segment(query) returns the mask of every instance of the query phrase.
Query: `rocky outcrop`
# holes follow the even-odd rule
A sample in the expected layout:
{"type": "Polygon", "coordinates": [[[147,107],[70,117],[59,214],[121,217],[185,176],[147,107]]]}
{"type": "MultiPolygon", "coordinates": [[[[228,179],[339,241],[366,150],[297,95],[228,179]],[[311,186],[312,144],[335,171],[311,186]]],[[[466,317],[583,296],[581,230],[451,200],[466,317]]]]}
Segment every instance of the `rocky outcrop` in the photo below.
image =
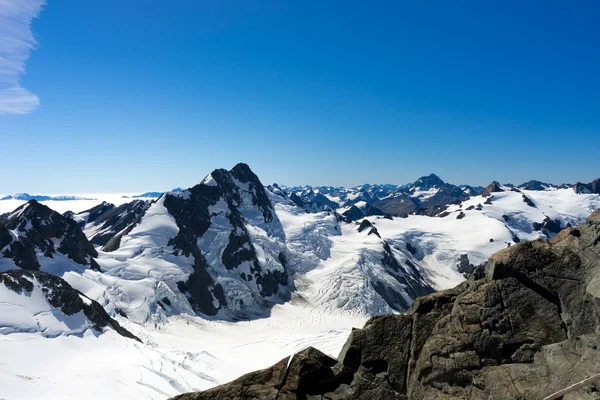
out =
{"type": "Polygon", "coordinates": [[[529,181],[524,183],[518,186],[518,188],[523,190],[538,191],[543,191],[547,189],[548,188],[553,188],[557,187],[557,186],[539,181],[535,180],[531,180],[529,181]]]}
{"type": "MultiPolygon", "coordinates": [[[[517,244],[494,254],[483,271],[477,268],[464,283],[455,288],[418,298],[406,314],[373,317],[360,329],[354,329],[336,360],[310,348],[265,370],[251,373],[223,386],[204,392],[178,396],[179,400],[216,398],[229,399],[470,399],[541,399],[552,393],[600,372],[600,209],[581,227],[564,229],[550,241],[541,240],[517,244]]],[[[599,388],[591,384],[566,395],[564,399],[592,399],[599,388]]]]}
{"type": "Polygon", "coordinates": [[[420,202],[420,207],[429,209],[437,207],[442,207],[451,204],[457,204],[469,198],[469,197],[463,190],[456,186],[451,184],[443,184],[439,189],[436,194],[420,202]]]}
{"type": "Polygon", "coordinates": [[[480,192],[477,194],[486,197],[493,195],[492,194],[492,193],[501,192],[505,191],[497,181],[494,181],[491,183],[484,189],[480,192]]]}
{"type": "Polygon", "coordinates": [[[542,220],[544,221],[540,223],[534,222],[533,224],[533,228],[542,232],[546,237],[550,238],[561,231],[562,227],[561,226],[561,222],[558,220],[553,220],[547,216],[542,220]]]}
{"type": "MultiPolygon", "coordinates": [[[[299,194],[293,192],[289,194],[289,198],[294,204],[308,212],[334,211],[339,208],[339,204],[329,199],[324,195],[320,193],[316,193],[312,190],[306,190],[299,194]]],[[[283,197],[288,197],[282,190],[275,186],[271,186],[271,191],[283,197]]]]}
{"type": "Polygon", "coordinates": [[[17,266],[24,269],[33,270],[39,269],[41,265],[38,259],[38,252],[46,257],[53,258],[57,252],[65,255],[76,263],[89,266],[94,269],[100,269],[93,258],[98,255],[94,247],[88,240],[75,221],[69,219],[34,200],[31,200],[11,213],[4,215],[0,220],[0,245],[0,256],[12,259],[17,266]]]}
{"type": "Polygon", "coordinates": [[[396,216],[400,216],[414,213],[416,211],[419,209],[419,203],[417,199],[414,199],[403,193],[402,193],[380,200],[374,203],[374,205],[385,213],[396,216]]]}
{"type": "Polygon", "coordinates": [[[575,192],[576,193],[580,194],[585,193],[591,193],[600,194],[600,178],[597,178],[591,182],[586,184],[579,182],[578,182],[572,187],[575,192]]]}
{"type": "Polygon", "coordinates": [[[363,220],[360,224],[358,230],[358,232],[362,232],[367,229],[368,229],[368,235],[374,234],[375,235],[379,237],[381,237],[378,232],[376,227],[368,220],[367,219],[363,219],[363,220]]]}
{"type": "Polygon", "coordinates": [[[117,235],[139,219],[150,204],[150,201],[139,200],[135,200],[131,202],[123,204],[117,207],[110,203],[104,202],[88,210],[78,213],[67,212],[63,215],[74,220],[75,220],[93,245],[103,246],[111,239],[117,235]]]}
{"type": "Polygon", "coordinates": [[[522,194],[522,198],[524,203],[531,207],[536,208],[536,206],[534,202],[529,197],[524,194],[522,194]]]}
{"type": "Polygon", "coordinates": [[[419,190],[426,191],[435,188],[439,188],[444,185],[444,181],[436,175],[432,173],[431,175],[421,177],[413,183],[410,187],[410,191],[419,190]]]}
{"type": "Polygon", "coordinates": [[[73,288],[63,279],[54,275],[39,271],[15,270],[12,270],[0,273],[0,283],[15,292],[29,297],[36,286],[40,289],[46,299],[51,306],[68,316],[82,312],[91,323],[94,330],[101,332],[108,328],[113,329],[122,336],[139,341],[141,340],[124,328],[115,320],[109,316],[101,305],[73,288]]]}
{"type": "Polygon", "coordinates": [[[341,215],[346,222],[351,222],[359,220],[367,216],[380,216],[384,215],[384,212],[378,208],[373,206],[367,203],[364,207],[360,208],[355,205],[350,206],[346,211],[344,211],[341,215]]]}

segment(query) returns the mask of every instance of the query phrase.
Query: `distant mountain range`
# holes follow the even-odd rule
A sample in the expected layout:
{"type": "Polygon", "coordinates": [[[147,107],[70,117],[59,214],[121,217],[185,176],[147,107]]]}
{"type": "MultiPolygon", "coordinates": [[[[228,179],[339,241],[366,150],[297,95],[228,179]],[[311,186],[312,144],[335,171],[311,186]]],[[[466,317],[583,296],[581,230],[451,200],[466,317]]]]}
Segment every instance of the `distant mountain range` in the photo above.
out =
{"type": "Polygon", "coordinates": [[[42,201],[62,201],[85,200],[96,200],[93,198],[88,198],[79,196],[69,195],[50,196],[48,195],[31,195],[27,193],[16,193],[18,194],[8,195],[0,198],[0,200],[20,200],[27,201],[31,200],[42,201]]]}
{"type": "Polygon", "coordinates": [[[473,196],[498,189],[502,191],[501,187],[508,189],[536,191],[551,191],[560,189],[571,188],[577,193],[600,193],[600,186],[597,179],[589,184],[578,183],[574,185],[567,184],[555,185],[533,180],[516,186],[510,184],[502,185],[495,181],[486,188],[478,186],[460,185],[454,185],[445,182],[435,174],[421,177],[411,184],[402,185],[376,184],[372,185],[368,184],[349,188],[325,186],[304,186],[288,187],[276,184],[268,186],[269,190],[291,200],[298,206],[309,212],[315,212],[327,210],[336,210],[343,216],[349,220],[356,220],[368,215],[387,215],[404,217],[410,214],[435,216],[443,212],[448,205],[457,204],[473,196]]]}

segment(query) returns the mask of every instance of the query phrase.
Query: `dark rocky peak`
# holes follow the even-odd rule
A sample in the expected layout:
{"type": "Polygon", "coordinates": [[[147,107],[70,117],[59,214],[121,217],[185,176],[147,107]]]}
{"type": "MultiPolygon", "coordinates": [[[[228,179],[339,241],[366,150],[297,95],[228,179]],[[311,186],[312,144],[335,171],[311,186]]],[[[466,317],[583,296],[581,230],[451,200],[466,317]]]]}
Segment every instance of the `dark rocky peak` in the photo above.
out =
{"type": "Polygon", "coordinates": [[[359,220],[366,216],[381,216],[385,214],[382,210],[368,203],[362,207],[360,207],[353,205],[341,214],[345,221],[350,222],[359,220]]]}
{"type": "Polygon", "coordinates": [[[115,208],[114,204],[103,201],[103,202],[87,210],[77,213],[70,211],[63,213],[64,217],[75,220],[82,229],[89,222],[93,222],[101,216],[107,212],[115,208]]]}
{"type": "Polygon", "coordinates": [[[265,222],[271,222],[273,219],[273,207],[269,199],[264,187],[257,176],[253,173],[247,164],[239,163],[234,168],[229,171],[222,169],[217,169],[210,174],[220,187],[227,201],[232,201],[236,207],[241,206],[244,199],[245,194],[249,194],[253,205],[257,207],[263,214],[265,222]]]}
{"type": "Polygon", "coordinates": [[[587,185],[580,182],[578,182],[572,186],[575,193],[579,194],[590,193],[590,190],[585,186],[587,185]]]}
{"type": "Polygon", "coordinates": [[[422,190],[429,190],[433,188],[437,188],[441,187],[445,182],[436,175],[432,173],[431,175],[421,177],[412,184],[410,190],[413,191],[417,189],[422,190]]]}
{"type": "Polygon", "coordinates": [[[40,289],[46,299],[51,306],[68,316],[82,312],[91,323],[94,330],[101,333],[106,329],[110,328],[114,330],[122,336],[142,342],[141,340],[124,328],[116,321],[110,317],[101,305],[73,288],[63,279],[54,275],[39,271],[13,270],[0,273],[0,283],[18,294],[30,296],[32,291],[36,289],[40,289]]]}
{"type": "MultiPolygon", "coordinates": [[[[600,291],[597,287],[597,278],[600,274],[600,209],[581,227],[564,229],[550,241],[541,240],[516,244],[497,253],[488,261],[484,272],[477,267],[466,281],[455,288],[430,294],[416,299],[407,313],[372,317],[363,328],[353,330],[336,360],[313,349],[307,349],[264,370],[247,374],[232,382],[204,392],[177,396],[178,400],[196,400],[218,398],[255,399],[407,399],[417,400],[436,399],[543,399],[596,373],[600,364],[600,291]]],[[[598,391],[598,382],[590,382],[586,385],[575,386],[565,399],[593,399],[598,391]]]]}
{"type": "Polygon", "coordinates": [[[399,193],[390,197],[374,202],[373,205],[381,210],[385,213],[396,216],[402,216],[407,215],[413,213],[419,209],[419,200],[412,198],[407,195],[403,193],[399,193]]]}
{"type": "Polygon", "coordinates": [[[479,186],[463,185],[458,186],[468,195],[470,196],[474,196],[476,195],[484,189],[483,187],[479,186]]]}
{"type": "Polygon", "coordinates": [[[469,196],[461,189],[457,186],[450,184],[444,183],[434,195],[420,202],[420,207],[425,208],[442,207],[451,204],[457,204],[469,198],[469,196]]]}
{"type": "Polygon", "coordinates": [[[348,222],[357,221],[365,216],[364,211],[354,205],[352,205],[352,206],[342,213],[341,215],[347,223],[348,222]]]}
{"type": "Polygon", "coordinates": [[[366,229],[371,228],[373,227],[372,223],[369,220],[365,219],[360,223],[360,224],[358,228],[358,232],[361,232],[366,229]]]}
{"type": "Polygon", "coordinates": [[[283,271],[263,269],[259,263],[257,254],[246,226],[245,212],[251,207],[250,213],[260,215],[266,224],[278,224],[271,202],[261,182],[246,164],[238,164],[231,171],[216,169],[199,184],[179,194],[166,193],[163,198],[165,207],[174,218],[179,228],[178,234],[168,242],[177,252],[194,258],[194,271],[186,282],[181,284],[180,289],[189,294],[190,300],[196,311],[212,316],[220,309],[228,306],[223,289],[213,278],[209,272],[211,267],[197,245],[198,239],[204,235],[211,225],[212,217],[222,212],[232,226],[227,243],[221,257],[222,265],[232,274],[241,264],[247,263],[251,265],[249,273],[245,272],[242,278],[249,285],[258,287],[258,295],[263,298],[280,294],[284,297],[288,277],[284,266],[283,271]],[[226,208],[217,212],[211,209],[221,200],[225,200],[226,208]]]}
{"type": "Polygon", "coordinates": [[[321,206],[325,209],[332,210],[336,210],[339,206],[339,204],[331,200],[321,193],[316,193],[312,199],[313,202],[321,206]]]}
{"type": "Polygon", "coordinates": [[[591,182],[586,184],[579,182],[574,185],[573,184],[573,189],[577,194],[590,193],[596,194],[600,194],[600,178],[597,178],[591,182]]]}
{"type": "Polygon", "coordinates": [[[267,189],[271,192],[275,194],[284,198],[288,198],[288,193],[276,183],[267,186],[267,189]]]}
{"type": "MultiPolygon", "coordinates": [[[[44,256],[52,258],[58,251],[79,264],[88,265],[95,269],[100,269],[93,258],[98,256],[97,252],[81,230],[76,222],[39,203],[35,200],[31,200],[0,219],[0,224],[10,231],[12,238],[10,244],[3,246],[1,256],[12,259],[18,267],[32,270],[41,268],[36,252],[40,251],[44,256]]],[[[6,231],[3,236],[6,237],[6,231]]]]}
{"type": "Polygon", "coordinates": [[[95,222],[99,218],[107,213],[107,212],[116,208],[114,204],[103,201],[102,203],[84,212],[88,213],[87,218],[87,222],[95,222]]]}
{"type": "Polygon", "coordinates": [[[533,225],[534,229],[542,232],[547,238],[551,238],[562,230],[561,222],[558,220],[553,220],[549,217],[547,215],[541,223],[534,222],[533,225]]]}
{"type": "Polygon", "coordinates": [[[358,232],[362,232],[367,229],[368,229],[368,231],[367,235],[372,235],[372,234],[380,238],[381,238],[380,234],[379,234],[377,229],[371,222],[366,219],[363,219],[358,228],[358,232]]]}
{"type": "Polygon", "coordinates": [[[518,188],[524,190],[539,191],[543,191],[547,188],[555,187],[556,186],[550,184],[535,180],[531,180],[529,181],[524,183],[518,186],[518,188]]]}
{"type": "Polygon", "coordinates": [[[134,223],[137,222],[151,203],[149,200],[135,200],[116,207],[113,204],[104,202],[88,210],[69,216],[78,223],[92,244],[100,246],[104,246],[111,239],[134,223]]]}
{"type": "Polygon", "coordinates": [[[477,194],[482,196],[487,197],[492,195],[492,193],[500,192],[504,192],[504,190],[501,186],[497,181],[494,181],[491,183],[484,189],[480,192],[477,194]]]}

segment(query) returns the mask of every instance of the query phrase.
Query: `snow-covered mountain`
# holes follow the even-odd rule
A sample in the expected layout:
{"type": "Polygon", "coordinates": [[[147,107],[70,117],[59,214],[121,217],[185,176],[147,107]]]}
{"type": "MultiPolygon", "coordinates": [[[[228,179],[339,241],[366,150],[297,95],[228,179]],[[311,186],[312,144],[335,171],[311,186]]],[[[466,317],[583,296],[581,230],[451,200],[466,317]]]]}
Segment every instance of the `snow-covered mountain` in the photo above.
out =
{"type": "Polygon", "coordinates": [[[89,209],[78,213],[68,211],[63,214],[66,217],[75,220],[83,231],[92,244],[103,246],[109,240],[120,233],[138,220],[150,204],[149,200],[135,200],[118,206],[104,201],[100,204],[89,209]]]}
{"type": "Polygon", "coordinates": [[[0,273],[0,302],[6,306],[0,316],[0,334],[31,332],[40,333],[43,337],[52,338],[63,335],[78,335],[90,330],[101,333],[106,329],[112,329],[122,336],[131,339],[140,340],[121,326],[118,322],[109,316],[101,305],[73,288],[62,279],[52,274],[39,271],[17,270],[10,270],[0,273]]]}
{"type": "MultiPolygon", "coordinates": [[[[494,182],[485,188],[448,184],[433,174],[406,185],[364,185],[354,188],[265,186],[246,164],[239,164],[230,170],[217,169],[192,188],[164,193],[152,201],[136,200],[115,205],[105,202],[61,214],[33,199],[0,218],[0,271],[28,269],[53,274],[86,299],[99,303],[109,316],[144,343],[133,343],[113,329],[92,329],[93,321],[80,315],[76,324],[52,334],[71,344],[61,350],[71,352],[73,334],[84,338],[82,351],[95,346],[114,348],[114,360],[103,359],[104,365],[116,366],[102,376],[112,380],[126,358],[134,360],[131,368],[143,370],[142,377],[133,373],[122,376],[130,397],[163,398],[180,392],[211,387],[246,371],[270,364],[309,343],[327,351],[337,351],[351,326],[360,326],[368,316],[405,311],[417,296],[454,286],[495,252],[524,240],[553,237],[561,228],[582,223],[592,211],[600,206],[600,196],[592,183],[584,185],[585,190],[531,182],[515,187],[494,182]]],[[[13,317],[24,322],[12,324],[0,324],[0,334],[10,338],[29,339],[43,349],[44,329],[31,329],[36,320],[13,317]]],[[[30,301],[18,287],[19,298],[10,293],[0,307],[18,307],[30,301]]],[[[5,371],[0,364],[0,388],[18,381],[16,369],[5,371]]],[[[15,340],[0,341],[0,352],[10,351],[9,360],[17,360],[15,340]]],[[[61,378],[33,367],[20,369],[18,374],[61,378]]],[[[28,380],[29,397],[39,397],[46,385],[28,380]]],[[[55,313],[48,305],[36,294],[38,301],[31,312],[55,313]]],[[[45,293],[39,277],[25,275],[19,278],[39,283],[33,293],[45,293]]],[[[109,397],[115,394],[102,384],[102,397],[109,397]]],[[[100,374],[98,367],[87,367],[85,374],[100,374]]],[[[57,326],[53,319],[47,326],[57,326]]]]}
{"type": "Polygon", "coordinates": [[[309,212],[317,212],[327,210],[334,210],[353,221],[368,215],[381,215],[404,216],[410,214],[434,214],[447,205],[456,203],[466,199],[471,195],[476,193],[473,187],[464,185],[460,187],[446,183],[435,174],[421,177],[411,184],[401,185],[373,185],[367,184],[351,188],[317,187],[281,187],[275,184],[269,187],[269,189],[292,200],[295,204],[309,212]],[[351,207],[356,205],[362,212],[351,207]]]}
{"type": "Polygon", "coordinates": [[[31,200],[25,204],[17,208],[14,212],[3,215],[0,219],[0,269],[21,268],[31,270],[37,270],[43,266],[53,273],[59,270],[76,269],[81,269],[80,266],[88,266],[93,269],[100,269],[94,258],[99,255],[86,236],[72,219],[67,218],[34,200],[31,200]],[[63,261],[66,256],[68,262],[63,261]]]}

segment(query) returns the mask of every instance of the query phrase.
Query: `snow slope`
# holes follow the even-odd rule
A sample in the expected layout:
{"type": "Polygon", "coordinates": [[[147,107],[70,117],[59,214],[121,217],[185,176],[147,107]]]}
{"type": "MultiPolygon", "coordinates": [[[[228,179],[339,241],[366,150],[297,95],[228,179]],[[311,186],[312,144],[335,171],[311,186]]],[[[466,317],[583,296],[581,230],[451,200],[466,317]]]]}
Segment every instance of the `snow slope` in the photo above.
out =
{"type": "Polygon", "coordinates": [[[137,325],[121,318],[120,322],[143,340],[143,344],[122,337],[112,331],[96,336],[89,330],[80,335],[62,335],[49,339],[38,333],[23,333],[0,334],[0,397],[9,400],[52,399],[145,399],[162,400],[183,392],[206,389],[231,380],[244,373],[268,366],[290,354],[311,345],[329,354],[337,355],[352,327],[361,327],[366,319],[319,312],[296,304],[285,304],[274,308],[270,318],[241,322],[211,321],[183,314],[171,317],[168,323],[159,325],[137,325]]]}

